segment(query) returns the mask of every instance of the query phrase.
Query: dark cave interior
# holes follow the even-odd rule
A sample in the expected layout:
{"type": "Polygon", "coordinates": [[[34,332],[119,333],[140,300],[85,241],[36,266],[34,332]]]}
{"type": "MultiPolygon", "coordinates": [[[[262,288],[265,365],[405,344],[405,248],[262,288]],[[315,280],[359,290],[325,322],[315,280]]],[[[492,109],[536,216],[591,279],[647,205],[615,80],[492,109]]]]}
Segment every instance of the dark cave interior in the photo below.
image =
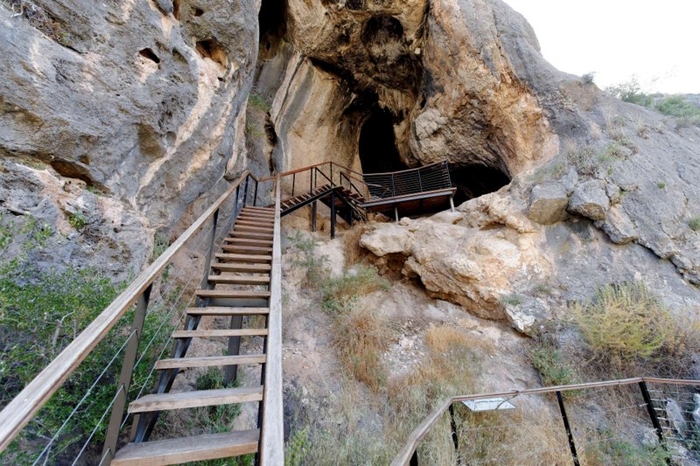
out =
{"type": "Polygon", "coordinates": [[[374,107],[369,117],[363,124],[360,132],[359,145],[359,154],[363,172],[367,174],[372,173],[379,173],[397,171],[408,168],[401,160],[399,153],[396,146],[395,137],[393,126],[393,117],[391,112],[378,107],[374,107]]]}

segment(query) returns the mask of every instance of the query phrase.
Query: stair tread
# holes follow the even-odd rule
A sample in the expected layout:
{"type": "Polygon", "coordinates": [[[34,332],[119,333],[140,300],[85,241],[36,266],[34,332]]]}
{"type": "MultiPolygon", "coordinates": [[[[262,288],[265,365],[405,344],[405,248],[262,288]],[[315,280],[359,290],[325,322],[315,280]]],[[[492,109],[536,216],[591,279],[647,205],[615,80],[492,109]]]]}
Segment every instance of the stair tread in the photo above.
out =
{"type": "Polygon", "coordinates": [[[273,231],[274,227],[271,223],[269,226],[255,226],[243,225],[235,224],[233,231],[241,231],[260,232],[265,233],[273,231]]]}
{"type": "Polygon", "coordinates": [[[253,245],[273,245],[273,239],[254,239],[240,238],[226,237],[223,242],[230,243],[235,243],[253,245]]]}
{"type": "Polygon", "coordinates": [[[238,245],[234,244],[232,245],[223,245],[221,250],[228,251],[238,250],[247,251],[252,253],[257,252],[272,253],[272,247],[255,246],[247,245],[238,245]]]}
{"type": "Polygon", "coordinates": [[[270,295],[270,291],[266,290],[200,290],[202,289],[196,291],[196,295],[205,298],[268,298],[270,295]]]}
{"type": "Polygon", "coordinates": [[[227,284],[252,285],[266,285],[270,283],[270,278],[268,274],[267,276],[261,275],[257,276],[245,275],[222,274],[220,275],[211,275],[207,278],[209,282],[227,284]]]}
{"type": "Polygon", "coordinates": [[[268,262],[272,260],[272,256],[263,254],[236,254],[218,253],[214,255],[216,258],[228,261],[254,262],[268,262]]]}
{"type": "Polygon", "coordinates": [[[263,221],[253,220],[244,219],[240,219],[236,221],[236,225],[249,226],[256,226],[269,227],[274,225],[274,222],[263,221]]]}
{"type": "Polygon", "coordinates": [[[252,232],[240,231],[234,231],[229,234],[234,238],[238,238],[263,239],[273,239],[273,232],[267,233],[252,232]]]}
{"type": "Polygon", "coordinates": [[[129,404],[128,413],[138,413],[189,408],[256,401],[261,401],[263,397],[263,391],[261,386],[257,387],[241,387],[221,389],[201,390],[175,393],[153,394],[144,396],[129,404]]]}
{"type": "Polygon", "coordinates": [[[261,364],[266,362],[266,355],[262,354],[257,354],[253,355],[237,355],[197,357],[185,358],[174,358],[158,360],[155,365],[156,370],[183,368],[202,367],[223,366],[249,364],[261,364]]]}
{"type": "Polygon", "coordinates": [[[235,272],[265,273],[271,271],[271,264],[249,263],[243,263],[239,264],[233,263],[212,263],[211,267],[216,270],[235,272]]]}
{"type": "Polygon", "coordinates": [[[199,330],[180,330],[173,332],[172,337],[175,338],[203,338],[224,337],[247,336],[268,336],[268,329],[256,328],[247,328],[245,329],[221,329],[199,330]]]}
{"type": "Polygon", "coordinates": [[[235,307],[213,306],[209,306],[205,307],[188,308],[187,313],[191,315],[225,316],[240,315],[260,315],[269,314],[269,308],[263,307],[235,307]]]}
{"type": "Polygon", "coordinates": [[[260,434],[258,429],[253,430],[237,431],[220,434],[208,434],[189,437],[128,444],[117,452],[111,464],[119,466],[133,465],[146,466],[155,466],[207,460],[257,453],[260,434]]]}

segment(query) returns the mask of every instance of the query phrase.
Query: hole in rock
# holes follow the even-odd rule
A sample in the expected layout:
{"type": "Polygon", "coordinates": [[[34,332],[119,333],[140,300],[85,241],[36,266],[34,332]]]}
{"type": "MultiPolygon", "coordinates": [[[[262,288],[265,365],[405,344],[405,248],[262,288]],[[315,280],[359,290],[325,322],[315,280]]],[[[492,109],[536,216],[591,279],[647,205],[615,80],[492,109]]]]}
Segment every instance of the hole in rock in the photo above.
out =
{"type": "Polygon", "coordinates": [[[286,10],[286,4],[285,0],[262,0],[259,16],[260,39],[262,43],[264,37],[268,36],[280,38],[285,34],[286,30],[285,16],[286,10]]]}
{"type": "Polygon", "coordinates": [[[140,55],[158,64],[160,63],[160,58],[154,53],[152,49],[148,48],[146,48],[139,51],[139,55],[140,55]]]}
{"type": "Polygon", "coordinates": [[[468,200],[496,191],[510,183],[510,177],[505,173],[499,169],[480,164],[450,164],[450,174],[452,183],[457,189],[454,200],[456,205],[460,204],[468,200]]]}
{"type": "Polygon", "coordinates": [[[400,155],[397,149],[396,145],[392,114],[387,110],[375,108],[369,117],[364,123],[360,131],[359,146],[359,152],[362,168],[364,173],[379,173],[403,170],[408,168],[401,160],[400,155]]]}
{"type": "Polygon", "coordinates": [[[203,58],[209,58],[219,64],[226,69],[228,62],[227,54],[223,46],[214,38],[210,38],[196,42],[196,49],[203,58]]]}
{"type": "Polygon", "coordinates": [[[351,10],[361,10],[364,6],[364,0],[347,0],[346,3],[346,7],[351,10]]]}
{"type": "Polygon", "coordinates": [[[192,12],[193,16],[198,17],[203,15],[204,14],[204,10],[200,8],[196,7],[193,7],[192,12]]]}
{"type": "Polygon", "coordinates": [[[367,45],[372,44],[384,44],[393,41],[402,40],[404,32],[404,28],[399,20],[391,16],[376,16],[369,19],[365,25],[361,37],[362,42],[367,45]]]}

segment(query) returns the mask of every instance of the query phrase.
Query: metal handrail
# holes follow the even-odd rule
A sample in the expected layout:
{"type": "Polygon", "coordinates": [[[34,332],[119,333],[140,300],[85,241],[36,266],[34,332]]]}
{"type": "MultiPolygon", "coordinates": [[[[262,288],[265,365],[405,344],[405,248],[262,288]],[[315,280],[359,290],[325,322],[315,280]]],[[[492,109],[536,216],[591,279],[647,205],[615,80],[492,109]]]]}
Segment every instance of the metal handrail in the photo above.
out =
{"type": "Polygon", "coordinates": [[[405,466],[410,464],[420,442],[444,414],[449,410],[453,403],[486,398],[504,398],[528,395],[554,393],[575,390],[581,390],[595,388],[621,386],[636,384],[654,383],[674,385],[700,385],[700,380],[669,379],[648,377],[637,377],[617,380],[546,387],[524,390],[516,390],[505,392],[487,393],[483,394],[454,396],[445,400],[439,405],[432,412],[411,434],[407,442],[392,461],[391,466],[405,466]]]}
{"type": "Polygon", "coordinates": [[[242,201],[246,203],[248,195],[248,182],[251,178],[256,184],[260,182],[249,171],[245,171],[179,238],[144,271],[51,362],[48,366],[31,381],[0,413],[0,452],[4,451],[7,447],[92,351],[105,337],[130,308],[148,292],[152,283],[157,279],[189,239],[193,237],[206,222],[217,217],[220,208],[235,191],[238,195],[241,185],[246,181],[246,191],[242,201]]]}

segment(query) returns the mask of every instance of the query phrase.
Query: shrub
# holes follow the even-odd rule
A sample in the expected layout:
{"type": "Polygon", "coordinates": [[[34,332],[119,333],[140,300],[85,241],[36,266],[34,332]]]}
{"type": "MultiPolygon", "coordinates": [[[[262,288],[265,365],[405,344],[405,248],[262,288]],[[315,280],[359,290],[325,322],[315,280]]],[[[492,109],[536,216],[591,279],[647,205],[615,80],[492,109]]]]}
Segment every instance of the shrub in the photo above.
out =
{"type": "Polygon", "coordinates": [[[258,109],[264,112],[268,112],[271,107],[269,103],[261,96],[259,94],[251,93],[248,100],[249,105],[254,108],[258,109]]]}
{"type": "Polygon", "coordinates": [[[320,287],[322,281],[328,276],[328,270],[326,265],[328,258],[317,251],[318,241],[312,237],[306,236],[298,232],[290,238],[291,243],[301,252],[302,259],[295,261],[295,265],[299,266],[305,269],[306,273],[304,284],[314,289],[320,287]]]}
{"type": "Polygon", "coordinates": [[[83,214],[79,213],[72,213],[68,219],[70,225],[76,230],[81,230],[86,226],[87,222],[86,218],[83,214]]]}
{"type": "Polygon", "coordinates": [[[683,124],[700,124],[700,109],[681,96],[677,95],[675,96],[668,96],[658,101],[654,106],[658,111],[666,115],[672,116],[680,119],[683,124]]]}
{"type": "Polygon", "coordinates": [[[697,319],[687,313],[680,319],[674,317],[666,306],[662,304],[658,298],[641,283],[625,283],[617,285],[609,285],[601,288],[594,298],[587,303],[574,305],[574,318],[596,360],[603,362],[603,367],[617,371],[611,375],[640,375],[636,372],[643,371],[647,374],[652,371],[665,376],[678,376],[688,373],[692,356],[700,347],[700,324],[697,319]]]}
{"type": "Polygon", "coordinates": [[[696,216],[696,217],[691,218],[688,223],[689,227],[694,231],[700,231],[700,216],[696,216]]]}
{"type": "Polygon", "coordinates": [[[387,290],[389,286],[388,282],[379,276],[375,267],[371,267],[360,265],[349,271],[345,271],[341,277],[327,279],[323,281],[321,290],[322,296],[321,306],[327,312],[334,314],[345,312],[351,309],[360,297],[369,293],[382,289],[387,290]]]}
{"type": "Polygon", "coordinates": [[[550,345],[540,342],[531,350],[530,356],[533,365],[540,375],[544,386],[549,386],[568,385],[578,383],[578,378],[574,368],[557,349],[550,345]]]}
{"type": "Polygon", "coordinates": [[[629,82],[617,84],[618,85],[611,86],[605,89],[605,91],[617,97],[626,102],[648,107],[651,107],[653,103],[653,98],[648,94],[643,92],[639,83],[636,78],[632,78],[629,82]]]}
{"type": "Polygon", "coordinates": [[[590,84],[594,83],[595,74],[597,74],[594,72],[588,72],[581,76],[581,82],[585,84],[590,84]]]}

